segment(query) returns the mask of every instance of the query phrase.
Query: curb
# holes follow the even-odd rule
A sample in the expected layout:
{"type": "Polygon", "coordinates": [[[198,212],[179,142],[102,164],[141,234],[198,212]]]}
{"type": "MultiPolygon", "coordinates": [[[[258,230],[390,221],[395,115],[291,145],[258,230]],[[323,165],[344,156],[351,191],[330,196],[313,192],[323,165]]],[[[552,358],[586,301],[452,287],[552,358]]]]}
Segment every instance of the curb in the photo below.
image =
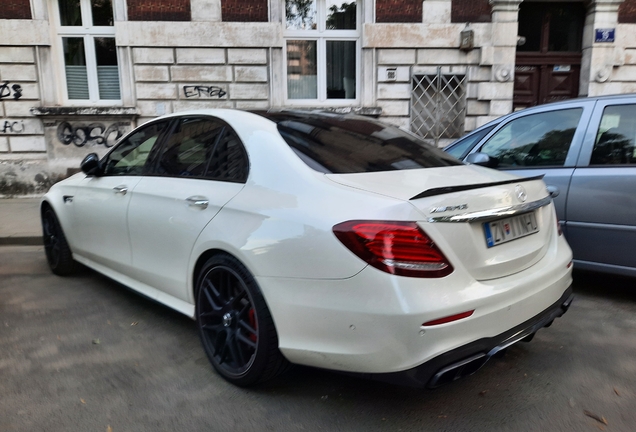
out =
{"type": "Polygon", "coordinates": [[[20,237],[17,236],[13,237],[0,237],[0,246],[14,246],[18,245],[25,246],[39,246],[43,245],[43,240],[42,236],[24,236],[20,237]]]}

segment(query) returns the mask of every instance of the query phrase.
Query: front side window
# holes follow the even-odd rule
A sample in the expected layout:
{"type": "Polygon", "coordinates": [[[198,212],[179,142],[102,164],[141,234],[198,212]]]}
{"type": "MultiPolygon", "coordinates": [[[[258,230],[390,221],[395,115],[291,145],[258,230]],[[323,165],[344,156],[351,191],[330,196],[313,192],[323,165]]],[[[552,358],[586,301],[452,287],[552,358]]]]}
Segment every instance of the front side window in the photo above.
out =
{"type": "Polygon", "coordinates": [[[70,101],[100,103],[121,103],[121,97],[119,67],[116,48],[112,0],[57,0],[58,18],[57,34],[62,53],[66,88],[66,98],[70,101]]]}
{"type": "Polygon", "coordinates": [[[104,175],[126,175],[135,176],[142,175],[150,154],[161,133],[166,126],[166,122],[157,122],[142,128],[133,133],[116,147],[107,155],[104,170],[104,175]]]}
{"type": "Polygon", "coordinates": [[[496,125],[488,127],[462,138],[454,143],[448,148],[445,149],[446,152],[459,159],[462,159],[473,147],[477,143],[491,131],[496,125]]]}
{"type": "Polygon", "coordinates": [[[519,168],[539,166],[563,166],[582,113],[582,108],[575,108],[529,115],[512,120],[493,135],[479,150],[497,161],[497,168],[519,168]]]}
{"type": "Polygon", "coordinates": [[[350,103],[358,99],[359,75],[360,26],[359,21],[360,12],[356,1],[316,0],[285,0],[285,34],[286,93],[288,102],[315,103],[350,103]]]}
{"type": "Polygon", "coordinates": [[[593,150],[590,165],[627,165],[636,164],[636,105],[618,105],[616,106],[609,106],[604,109],[603,114],[593,150]]]}

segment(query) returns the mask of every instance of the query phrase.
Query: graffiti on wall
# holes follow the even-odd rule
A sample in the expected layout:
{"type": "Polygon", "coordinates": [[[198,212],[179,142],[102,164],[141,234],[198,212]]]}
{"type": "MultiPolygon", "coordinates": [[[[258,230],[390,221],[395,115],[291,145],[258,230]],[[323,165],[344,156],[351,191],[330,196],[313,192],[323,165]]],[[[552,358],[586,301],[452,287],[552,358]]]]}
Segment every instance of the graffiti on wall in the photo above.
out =
{"type": "Polygon", "coordinates": [[[0,120],[0,133],[11,134],[16,134],[24,132],[24,122],[21,120],[8,120],[0,120]]]}
{"type": "Polygon", "coordinates": [[[18,84],[13,84],[11,85],[9,81],[4,81],[4,83],[0,85],[0,99],[4,99],[6,98],[13,97],[14,100],[19,100],[22,95],[22,87],[18,84]]]}
{"type": "Polygon", "coordinates": [[[92,145],[103,145],[108,148],[113,146],[119,138],[120,138],[129,130],[130,122],[116,122],[107,127],[103,123],[78,124],[72,125],[66,121],[62,121],[57,128],[57,137],[60,142],[65,145],[73,144],[78,147],[82,147],[87,144],[92,145]]]}
{"type": "Polygon", "coordinates": [[[183,88],[185,98],[200,98],[204,97],[217,98],[223,98],[227,94],[225,90],[220,87],[216,86],[185,85],[183,88]]]}

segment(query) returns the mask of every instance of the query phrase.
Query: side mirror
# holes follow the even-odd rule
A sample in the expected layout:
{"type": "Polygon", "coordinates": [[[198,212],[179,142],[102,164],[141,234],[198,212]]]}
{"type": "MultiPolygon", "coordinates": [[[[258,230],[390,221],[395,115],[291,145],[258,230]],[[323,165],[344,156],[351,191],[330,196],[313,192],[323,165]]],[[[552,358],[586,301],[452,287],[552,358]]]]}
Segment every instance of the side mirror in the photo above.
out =
{"type": "Polygon", "coordinates": [[[89,153],[83,160],[80,165],[82,172],[88,175],[96,175],[96,176],[101,174],[101,167],[99,158],[96,153],[89,153]]]}
{"type": "Polygon", "coordinates": [[[491,168],[496,168],[498,164],[497,158],[491,158],[487,153],[475,152],[477,153],[472,153],[467,156],[465,160],[468,163],[491,168]]]}

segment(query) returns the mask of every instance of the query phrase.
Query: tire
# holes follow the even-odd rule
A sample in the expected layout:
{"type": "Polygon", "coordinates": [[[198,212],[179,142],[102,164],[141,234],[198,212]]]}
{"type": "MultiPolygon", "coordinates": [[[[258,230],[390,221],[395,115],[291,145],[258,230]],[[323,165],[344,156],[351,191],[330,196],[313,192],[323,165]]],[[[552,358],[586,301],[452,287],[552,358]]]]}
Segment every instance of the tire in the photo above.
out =
{"type": "Polygon", "coordinates": [[[75,269],[75,262],[61,226],[52,208],[46,207],[42,213],[43,241],[48,264],[52,272],[57,275],[66,276],[73,273],[75,269]]]}
{"type": "Polygon", "coordinates": [[[228,255],[222,254],[211,257],[202,268],[198,275],[196,287],[196,319],[200,337],[205,351],[215,370],[225,379],[231,383],[240,386],[247,386],[266,381],[285,371],[289,366],[289,362],[283,357],[278,348],[278,339],[272,318],[256,281],[239,261],[228,255]]]}

